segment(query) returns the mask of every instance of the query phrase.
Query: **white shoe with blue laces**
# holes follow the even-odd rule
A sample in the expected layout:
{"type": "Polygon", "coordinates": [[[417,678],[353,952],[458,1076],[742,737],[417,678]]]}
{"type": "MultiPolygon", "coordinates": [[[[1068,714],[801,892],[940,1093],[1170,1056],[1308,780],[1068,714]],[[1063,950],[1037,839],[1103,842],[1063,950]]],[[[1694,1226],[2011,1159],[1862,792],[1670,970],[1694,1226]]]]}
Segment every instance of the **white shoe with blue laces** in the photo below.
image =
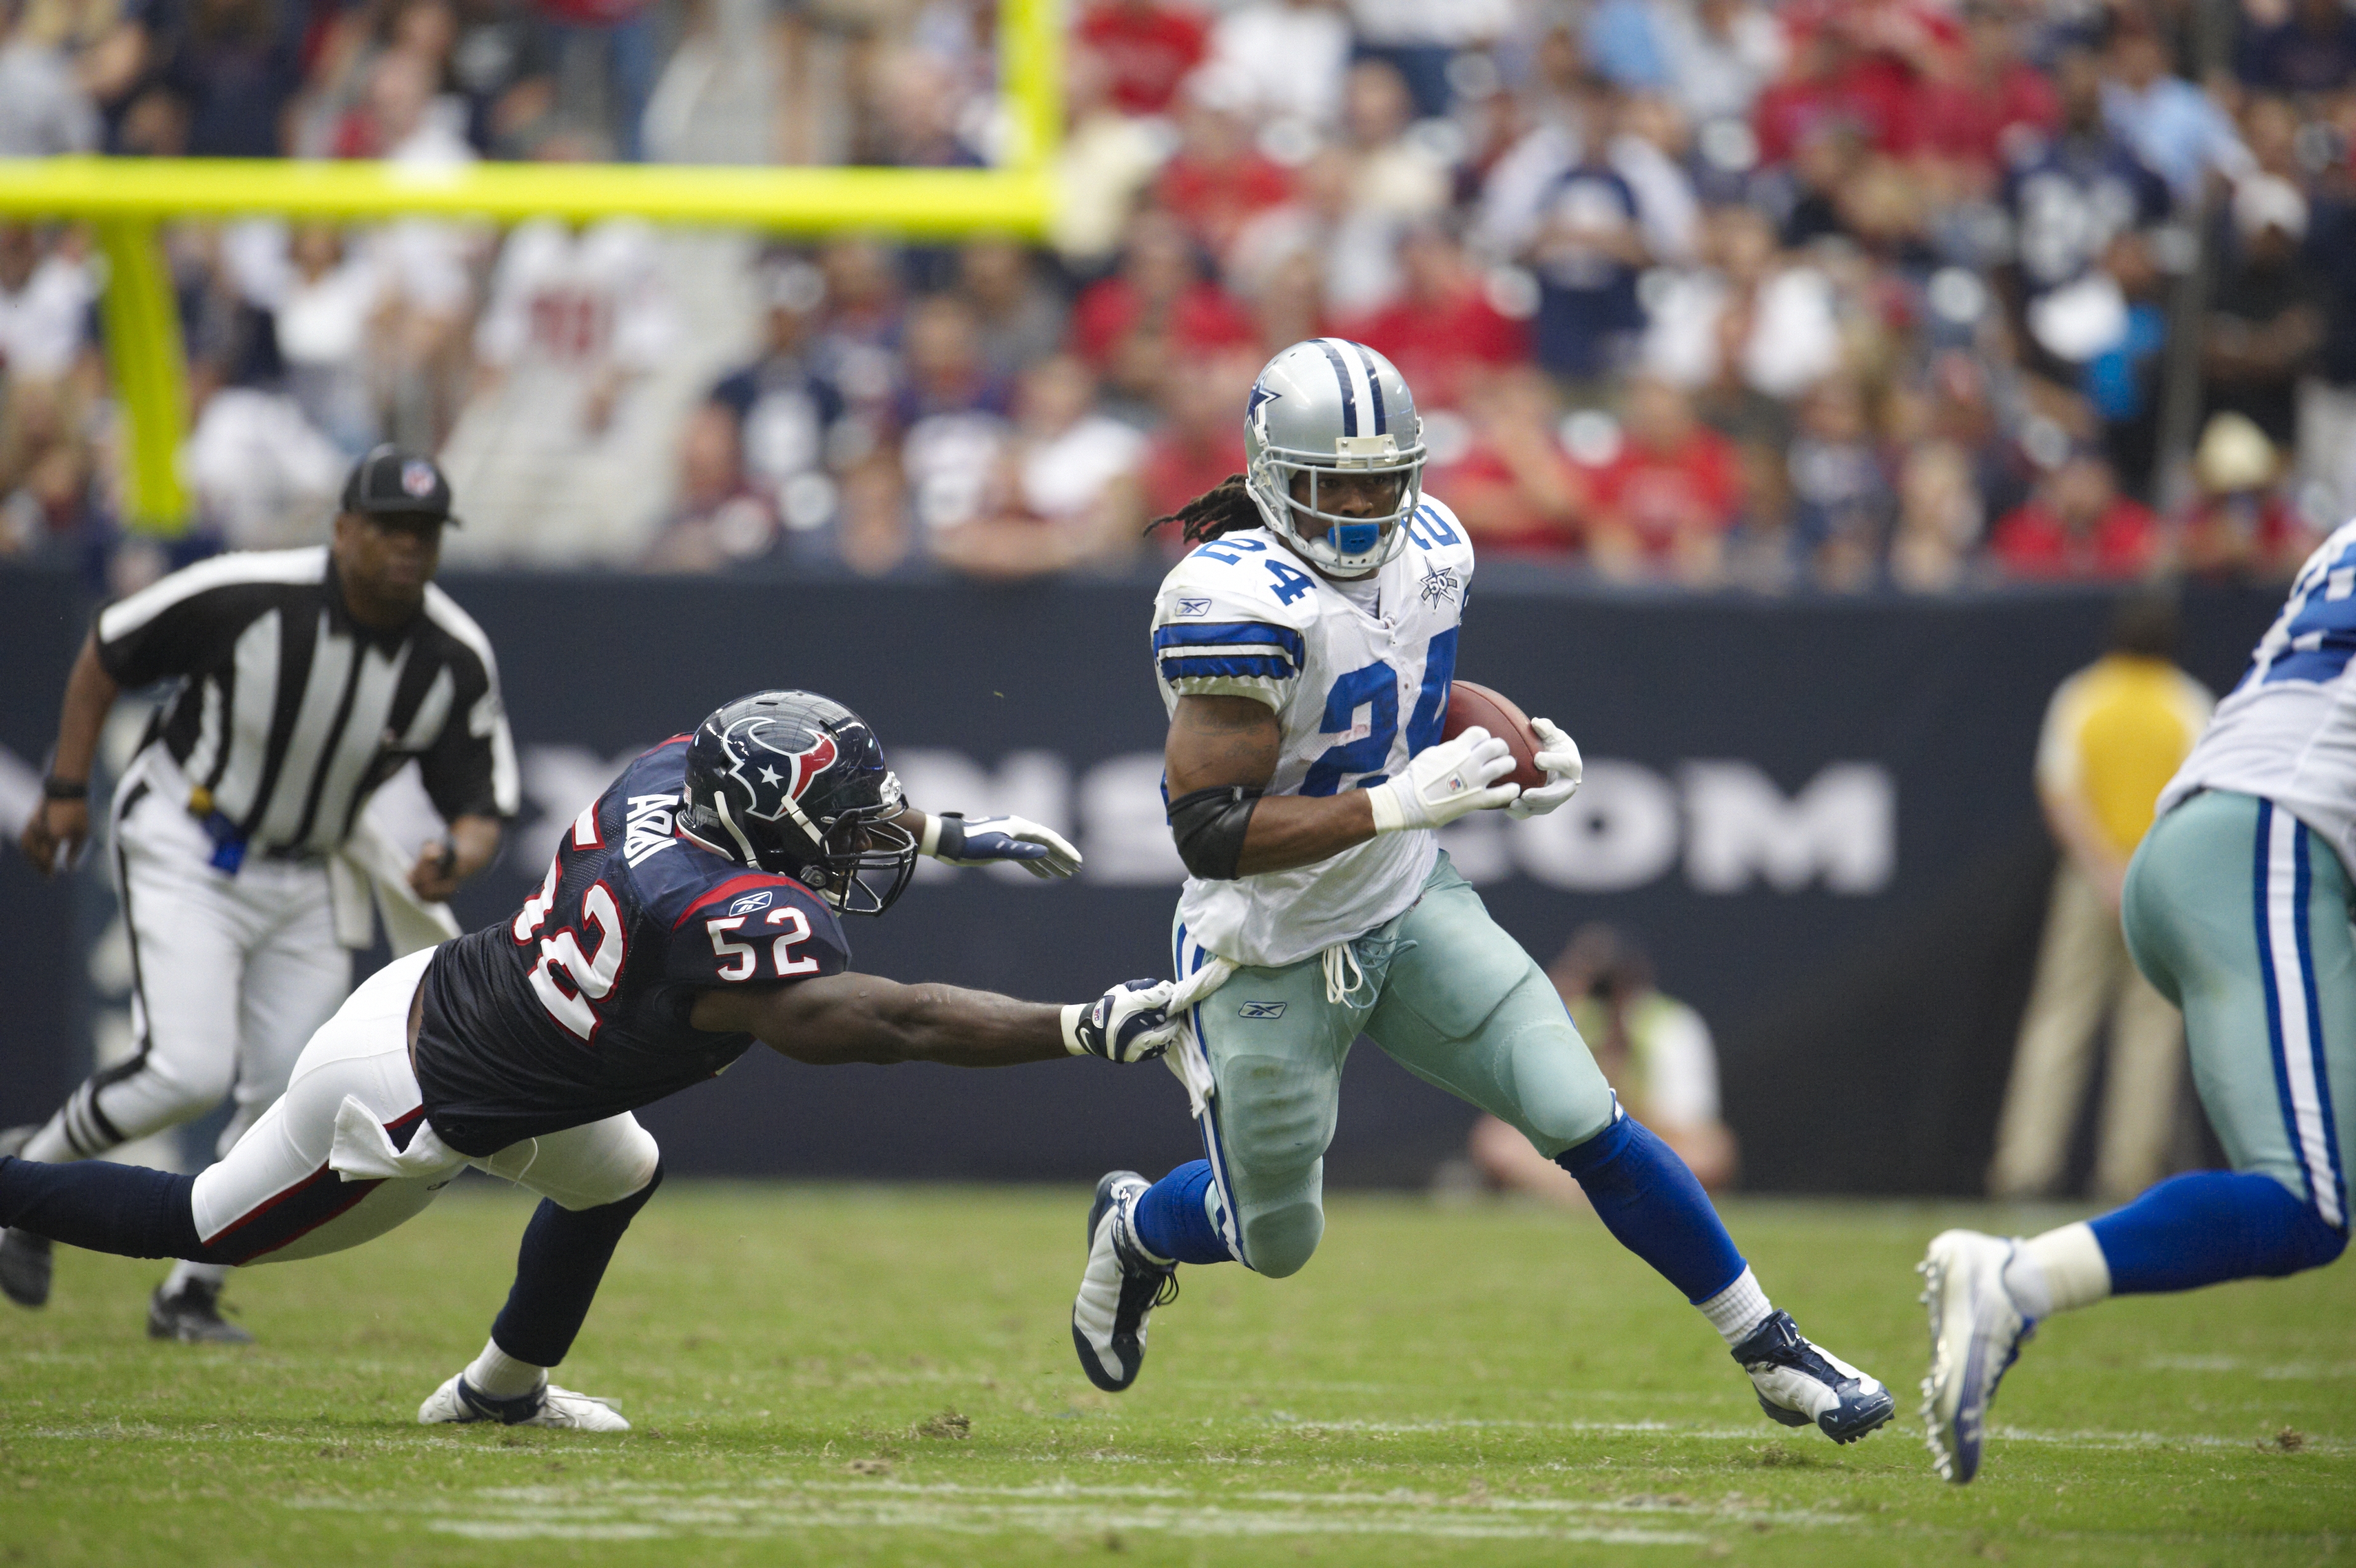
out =
{"type": "Polygon", "coordinates": [[[1959,1485],[1973,1480],[1981,1461],[1989,1409],[2002,1377],[2018,1358],[2019,1345],[2033,1335],[2036,1322],[2022,1312],[2003,1281],[2005,1270],[2019,1242],[1965,1230],[1951,1230],[1934,1237],[1918,1271],[1924,1276],[1932,1345],[1930,1371],[1922,1383],[1926,1438],[1939,1475],[1959,1485]]]}

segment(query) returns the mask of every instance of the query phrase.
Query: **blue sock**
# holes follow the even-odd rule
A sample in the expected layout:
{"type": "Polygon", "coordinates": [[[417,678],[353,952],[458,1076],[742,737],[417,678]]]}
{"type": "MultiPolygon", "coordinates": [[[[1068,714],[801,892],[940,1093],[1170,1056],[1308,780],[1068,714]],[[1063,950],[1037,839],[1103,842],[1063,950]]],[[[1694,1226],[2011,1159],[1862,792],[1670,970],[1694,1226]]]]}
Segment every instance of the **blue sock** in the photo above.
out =
{"type": "Polygon", "coordinates": [[[1205,1197],[1213,1184],[1212,1167],[1207,1160],[1195,1160],[1176,1167],[1139,1198],[1134,1212],[1138,1238],[1153,1255],[1188,1263],[1205,1264],[1232,1261],[1226,1243],[1212,1224],[1205,1208],[1205,1197]]]}
{"type": "Polygon", "coordinates": [[[190,1200],[195,1177],[100,1161],[49,1165],[0,1157],[0,1227],[20,1228],[31,1234],[88,1250],[134,1257],[214,1261],[197,1235],[190,1200]]]}
{"type": "Polygon", "coordinates": [[[589,1310],[605,1271],[624,1231],[660,1183],[663,1173],[659,1164],[652,1178],[639,1191],[616,1202],[584,1210],[567,1210],[544,1198],[529,1224],[519,1249],[517,1274],[509,1297],[492,1329],[491,1338],[507,1355],[538,1367],[555,1367],[563,1360],[589,1310]]]}
{"type": "Polygon", "coordinates": [[[1718,1294],[1740,1277],[1746,1265],[1697,1178],[1668,1145],[1632,1118],[1623,1115],[1603,1132],[1556,1157],[1556,1162],[1579,1180],[1600,1218],[1619,1241],[1650,1264],[1697,1305],[1718,1294]]]}
{"type": "Polygon", "coordinates": [[[2125,1207],[2090,1221],[2117,1294],[2176,1292],[2247,1277],[2279,1277],[2329,1263],[2346,1248],[2347,1236],[2325,1223],[2309,1206],[2271,1177],[2253,1173],[2206,1171],[2184,1174],[2156,1184],[2125,1207]]]}

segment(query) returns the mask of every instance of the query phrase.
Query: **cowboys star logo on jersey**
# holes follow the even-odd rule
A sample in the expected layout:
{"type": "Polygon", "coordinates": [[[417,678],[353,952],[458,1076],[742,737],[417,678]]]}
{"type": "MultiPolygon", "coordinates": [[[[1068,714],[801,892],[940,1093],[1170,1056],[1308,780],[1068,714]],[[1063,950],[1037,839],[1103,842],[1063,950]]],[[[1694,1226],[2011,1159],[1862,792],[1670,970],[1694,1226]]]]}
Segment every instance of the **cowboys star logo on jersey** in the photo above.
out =
{"type": "Polygon", "coordinates": [[[1419,596],[1424,603],[1435,607],[1454,600],[1461,591],[1461,582],[1454,569],[1428,565],[1420,579],[1419,596]]]}

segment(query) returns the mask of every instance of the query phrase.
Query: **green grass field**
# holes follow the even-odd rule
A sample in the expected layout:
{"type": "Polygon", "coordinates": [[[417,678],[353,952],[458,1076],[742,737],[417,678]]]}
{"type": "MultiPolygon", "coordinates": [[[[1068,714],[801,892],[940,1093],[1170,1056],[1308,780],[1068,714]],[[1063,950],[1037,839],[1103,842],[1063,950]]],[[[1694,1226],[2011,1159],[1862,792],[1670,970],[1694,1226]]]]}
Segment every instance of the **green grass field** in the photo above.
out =
{"type": "Polygon", "coordinates": [[[616,1435],[415,1426],[418,1402],[473,1354],[503,1295],[526,1201],[473,1180],[416,1222],[358,1253],[253,1272],[231,1292],[262,1345],[245,1351],[152,1345],[141,1334],[142,1299],[164,1265],[61,1253],[57,1297],[39,1316],[0,1307],[0,1563],[1036,1563],[1097,1558],[1179,1563],[1954,1563],[2279,1564],[2356,1560],[2356,1266],[2174,1298],[2124,1301],[2046,1326],[2003,1393],[1990,1459],[1968,1489],[1935,1479],[1913,1421],[1925,1339],[1911,1268],[1929,1234],[1955,1220],[2051,1222],[1931,1206],[1734,1203],[1729,1219],[1769,1289],[1811,1333],[1900,1390],[1901,1423],[1851,1448],[1769,1424],[1706,1324],[1590,1221],[1517,1206],[1339,1196],[1312,1267],[1289,1282],[1188,1269],[1182,1300],[1157,1316],[1145,1377],[1119,1399],[1096,1393],[1077,1372],[1066,1327],[1087,1192],[672,1185],[640,1217],[561,1381],[616,1400],[637,1427],[616,1435]]]}

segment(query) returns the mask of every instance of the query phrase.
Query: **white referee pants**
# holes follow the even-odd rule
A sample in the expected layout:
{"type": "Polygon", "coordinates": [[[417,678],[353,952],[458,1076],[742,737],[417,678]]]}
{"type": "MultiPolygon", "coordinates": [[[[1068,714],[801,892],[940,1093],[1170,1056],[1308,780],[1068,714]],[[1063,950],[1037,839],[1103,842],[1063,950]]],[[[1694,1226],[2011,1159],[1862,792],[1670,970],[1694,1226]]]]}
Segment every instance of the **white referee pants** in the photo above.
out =
{"type": "Polygon", "coordinates": [[[186,810],[187,781],[160,746],[150,746],[124,781],[113,831],[116,884],[131,943],[137,1054],[86,1080],[24,1152],[27,1157],[53,1163],[100,1155],[118,1145],[203,1115],[234,1091],[237,1111],[216,1147],[223,1155],[282,1093],[302,1047],[336,1009],[349,988],[350,957],[336,939],[327,873],[321,865],[250,857],[233,877],[211,867],[212,842],[186,810]]]}
{"type": "Polygon", "coordinates": [[[349,1249],[392,1230],[423,1209],[468,1165],[517,1184],[570,1210],[594,1208],[629,1197],[653,1179],[660,1158],[655,1139],[628,1112],[520,1143],[485,1157],[470,1158],[443,1147],[424,1117],[422,1093],[410,1062],[407,1021],[412,1001],[434,949],[400,958],[361,984],[302,1052],[285,1093],[221,1161],[198,1176],[191,1197],[195,1227],[201,1240],[238,1264],[291,1261],[349,1249]]]}

